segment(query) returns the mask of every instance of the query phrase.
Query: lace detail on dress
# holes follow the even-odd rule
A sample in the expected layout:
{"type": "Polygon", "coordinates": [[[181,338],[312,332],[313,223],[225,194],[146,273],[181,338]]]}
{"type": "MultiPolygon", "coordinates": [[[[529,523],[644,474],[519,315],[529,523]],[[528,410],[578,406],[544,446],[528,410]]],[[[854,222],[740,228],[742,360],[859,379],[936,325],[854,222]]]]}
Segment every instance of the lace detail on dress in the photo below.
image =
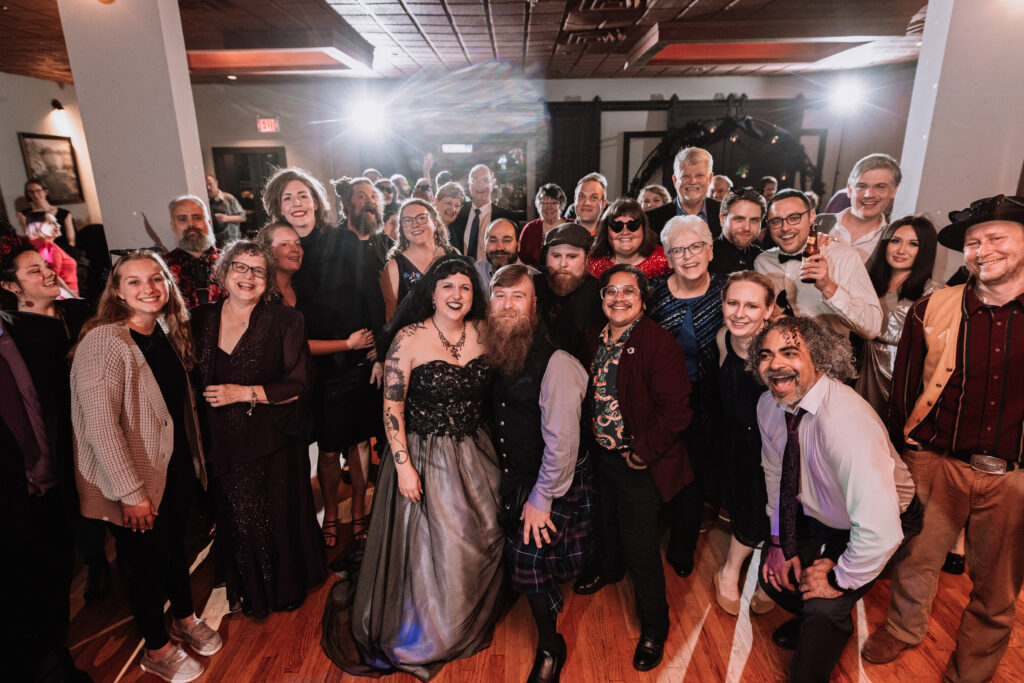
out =
{"type": "Polygon", "coordinates": [[[486,416],[483,412],[488,404],[487,396],[492,380],[492,373],[483,360],[479,356],[462,367],[439,359],[412,368],[409,388],[405,404],[406,429],[421,435],[437,435],[461,438],[471,435],[486,423],[486,416]]]}

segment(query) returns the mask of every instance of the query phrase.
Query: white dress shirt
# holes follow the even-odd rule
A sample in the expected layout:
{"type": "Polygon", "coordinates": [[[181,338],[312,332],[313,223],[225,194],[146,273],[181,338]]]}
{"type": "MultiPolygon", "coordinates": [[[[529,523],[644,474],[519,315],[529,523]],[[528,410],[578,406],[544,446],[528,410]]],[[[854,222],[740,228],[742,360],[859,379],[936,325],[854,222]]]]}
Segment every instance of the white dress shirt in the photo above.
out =
{"type": "Polygon", "coordinates": [[[480,208],[470,203],[464,235],[463,253],[470,257],[475,261],[484,257],[485,253],[485,236],[486,230],[491,221],[492,203],[488,202],[480,208]],[[473,254],[468,253],[470,237],[475,214],[475,211],[479,208],[480,213],[477,248],[477,253],[473,254]]]}
{"type": "MultiPolygon", "coordinates": [[[[850,541],[835,567],[837,584],[844,589],[856,589],[876,578],[903,539],[900,515],[913,499],[915,487],[908,470],[889,440],[885,427],[871,406],[849,386],[823,375],[801,400],[797,407],[808,411],[799,423],[800,455],[800,484],[798,498],[805,514],[833,529],[850,529],[850,541]]],[[[779,535],[779,500],[783,457],[787,442],[786,412],[793,412],[777,403],[769,391],[760,397],[757,410],[762,439],[762,463],[765,474],[769,515],[772,535],[779,535]]]]}
{"type": "Polygon", "coordinates": [[[811,283],[800,282],[801,260],[790,260],[783,264],[779,262],[780,248],[775,247],[764,252],[755,259],[754,269],[770,278],[777,292],[784,291],[795,315],[814,318],[820,322],[828,325],[842,336],[852,331],[865,339],[873,339],[881,332],[882,312],[878,299],[863,262],[855,249],[845,244],[833,243],[821,250],[829,265],[829,273],[838,288],[829,300],[811,283]]]}
{"type": "Polygon", "coordinates": [[[850,215],[849,207],[836,215],[836,224],[829,233],[836,241],[853,247],[860,254],[862,262],[866,262],[873,252],[887,223],[883,214],[880,225],[877,229],[860,236],[857,240],[853,240],[851,234],[843,223],[850,215]]]}

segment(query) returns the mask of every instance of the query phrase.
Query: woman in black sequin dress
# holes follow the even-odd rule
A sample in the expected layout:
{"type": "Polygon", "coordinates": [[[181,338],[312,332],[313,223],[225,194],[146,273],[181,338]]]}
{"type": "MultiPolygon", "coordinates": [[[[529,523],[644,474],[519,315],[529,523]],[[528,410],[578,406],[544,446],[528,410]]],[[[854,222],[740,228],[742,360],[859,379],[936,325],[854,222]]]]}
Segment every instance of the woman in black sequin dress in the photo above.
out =
{"type": "Polygon", "coordinates": [[[325,553],[313,502],[307,450],[300,405],[311,387],[310,364],[301,313],[264,300],[268,285],[274,282],[274,260],[255,242],[239,241],[225,249],[218,264],[218,277],[230,295],[226,301],[202,305],[193,311],[192,328],[196,342],[204,401],[203,427],[216,504],[217,536],[214,548],[224,565],[228,600],[258,619],[275,610],[296,610],[309,590],[327,577],[325,553]]]}
{"type": "Polygon", "coordinates": [[[390,446],[380,470],[365,555],[357,578],[345,578],[333,588],[324,616],[322,646],[333,662],[350,673],[368,676],[380,671],[403,670],[425,681],[438,673],[446,661],[469,656],[488,646],[501,605],[503,532],[498,524],[500,470],[484,413],[492,376],[481,355],[485,352],[478,327],[487,307],[472,262],[463,256],[441,258],[399,309],[392,329],[397,331],[385,364],[384,420],[390,446]]]}

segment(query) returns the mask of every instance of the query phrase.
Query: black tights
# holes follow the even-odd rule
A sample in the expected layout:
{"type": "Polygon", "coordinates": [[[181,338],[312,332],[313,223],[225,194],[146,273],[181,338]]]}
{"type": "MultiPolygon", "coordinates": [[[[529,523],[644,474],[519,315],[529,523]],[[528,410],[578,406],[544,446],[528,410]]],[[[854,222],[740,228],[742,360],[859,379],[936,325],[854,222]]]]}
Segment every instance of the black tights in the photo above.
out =
{"type": "Polygon", "coordinates": [[[543,649],[553,652],[558,652],[561,648],[561,642],[557,630],[557,615],[551,608],[551,599],[545,594],[533,594],[525,596],[529,605],[538,630],[538,649],[543,649]]]}

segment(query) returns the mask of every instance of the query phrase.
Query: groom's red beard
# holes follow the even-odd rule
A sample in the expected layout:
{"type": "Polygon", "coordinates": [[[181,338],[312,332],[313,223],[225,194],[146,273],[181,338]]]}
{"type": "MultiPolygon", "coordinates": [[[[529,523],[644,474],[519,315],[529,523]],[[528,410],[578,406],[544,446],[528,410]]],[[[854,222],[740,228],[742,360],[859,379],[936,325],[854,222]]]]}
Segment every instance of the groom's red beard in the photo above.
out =
{"type": "Polygon", "coordinates": [[[548,271],[547,280],[552,291],[558,296],[566,296],[580,287],[585,279],[585,275],[578,276],[572,273],[566,272],[552,272],[548,271]]]}
{"type": "Polygon", "coordinates": [[[508,313],[497,313],[489,312],[487,321],[488,325],[489,350],[487,356],[490,365],[502,375],[507,376],[516,375],[522,371],[527,357],[532,346],[537,320],[535,312],[527,316],[520,314],[510,317],[508,313]]]}

